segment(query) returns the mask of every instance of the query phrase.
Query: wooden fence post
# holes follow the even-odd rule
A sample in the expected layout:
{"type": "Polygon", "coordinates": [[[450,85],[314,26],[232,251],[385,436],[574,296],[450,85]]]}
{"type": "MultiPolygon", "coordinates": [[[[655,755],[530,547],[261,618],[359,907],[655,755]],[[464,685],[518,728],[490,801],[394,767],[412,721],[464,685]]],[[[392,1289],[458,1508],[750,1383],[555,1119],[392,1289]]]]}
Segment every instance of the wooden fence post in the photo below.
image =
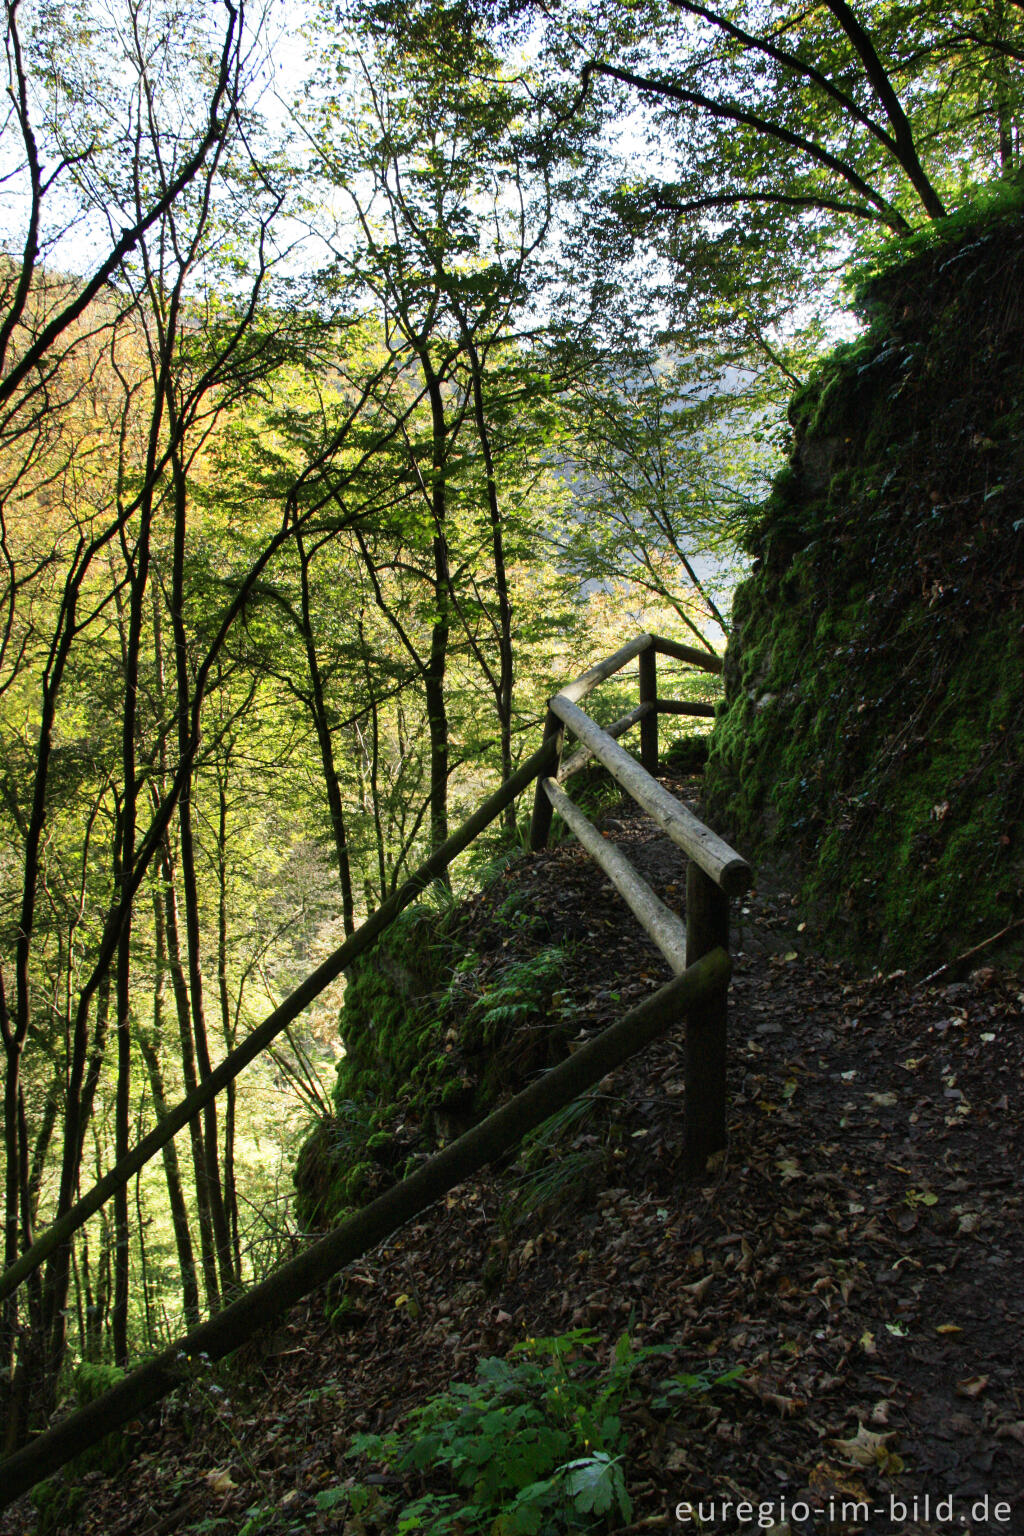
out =
{"type": "MultiPolygon", "coordinates": [[[[685,1041],[685,1135],[684,1160],[687,1173],[702,1174],[709,1156],[726,1147],[726,1072],[727,1003],[728,979],[720,988],[701,1001],[687,1018],[685,1041]]],[[[687,870],[686,915],[687,941],[686,960],[689,967],[711,950],[720,947],[729,952],[729,898],[692,858],[687,870]]]]}
{"type": "MultiPolygon", "coordinates": [[[[544,790],[542,782],[544,775],[539,775],[536,782],[535,796],[530,829],[530,851],[541,851],[547,846],[553,814],[552,804],[544,790]]],[[[564,725],[549,707],[547,712],[544,729],[544,743],[552,736],[558,736],[558,750],[550,776],[557,779],[558,768],[564,739],[564,725]]]]}
{"type": "Polygon", "coordinates": [[[644,769],[651,775],[657,774],[659,746],[658,736],[656,654],[653,645],[639,654],[639,693],[640,703],[649,705],[650,709],[641,722],[641,762],[644,769]]]}

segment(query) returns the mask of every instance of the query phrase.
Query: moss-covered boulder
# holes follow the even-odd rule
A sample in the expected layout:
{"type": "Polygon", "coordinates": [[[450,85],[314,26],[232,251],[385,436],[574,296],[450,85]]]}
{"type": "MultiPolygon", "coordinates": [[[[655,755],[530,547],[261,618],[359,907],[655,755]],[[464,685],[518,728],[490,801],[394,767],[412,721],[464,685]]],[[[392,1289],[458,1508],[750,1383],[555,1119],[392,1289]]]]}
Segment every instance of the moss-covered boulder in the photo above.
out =
{"type": "Polygon", "coordinates": [[[442,911],[425,905],[408,908],[368,953],[349,970],[339,1027],[345,1053],[339,1067],[332,1115],[316,1124],[300,1151],[295,1172],[298,1220],[308,1228],[329,1225],[384,1191],[424,1156],[483,1117],[500,1099],[521,1089],[533,1075],[561,1058],[574,1027],[561,995],[565,950],[533,915],[513,879],[504,878],[465,902],[442,911]]]}
{"type": "Polygon", "coordinates": [[[1024,911],[1024,217],[1013,206],[949,228],[906,250],[864,284],[859,300],[867,334],[833,354],[791,404],[794,451],[749,539],[755,571],[737,592],[726,672],[726,700],[714,733],[706,779],[708,813],[748,854],[794,868],[828,938],[863,961],[889,968],[950,958],[1003,929],[1024,911]]]}

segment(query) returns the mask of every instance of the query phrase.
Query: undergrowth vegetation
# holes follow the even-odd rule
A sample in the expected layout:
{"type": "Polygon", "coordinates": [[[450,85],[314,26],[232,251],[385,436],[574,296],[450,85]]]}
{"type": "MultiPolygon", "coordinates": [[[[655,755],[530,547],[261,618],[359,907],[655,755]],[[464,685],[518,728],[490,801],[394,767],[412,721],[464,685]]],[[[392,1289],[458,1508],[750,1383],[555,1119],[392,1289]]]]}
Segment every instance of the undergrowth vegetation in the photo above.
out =
{"type": "Polygon", "coordinates": [[[334,1222],[380,1193],[434,1149],[483,1117],[498,1100],[562,1057],[567,1039],[578,1029],[577,1011],[562,983],[572,938],[551,933],[512,881],[498,879],[461,904],[447,903],[441,910],[425,903],[406,909],[369,956],[349,971],[339,1029],[346,1053],[339,1065],[331,1116],[320,1121],[303,1147],[295,1172],[299,1219],[309,1227],[334,1222]]]}
{"type": "MultiPolygon", "coordinates": [[[[357,1515],[367,1514],[397,1533],[428,1531],[438,1536],[534,1536],[538,1533],[611,1531],[630,1519],[625,1412],[632,1403],[651,1398],[649,1387],[640,1383],[641,1372],[666,1351],[661,1346],[638,1346],[626,1330],[610,1349],[604,1367],[594,1359],[602,1340],[590,1330],[578,1329],[555,1337],[525,1339],[505,1357],[481,1359],[473,1383],[456,1383],[409,1414],[401,1428],[384,1435],[358,1435],[350,1442],[349,1455],[385,1467],[401,1480],[402,1489],[388,1496],[381,1484],[359,1479],[336,1495],[357,1515]]],[[[689,1394],[731,1384],[742,1372],[737,1368],[724,1373],[677,1375],[662,1381],[651,1402],[656,1411],[674,1408],[689,1394]]]]}

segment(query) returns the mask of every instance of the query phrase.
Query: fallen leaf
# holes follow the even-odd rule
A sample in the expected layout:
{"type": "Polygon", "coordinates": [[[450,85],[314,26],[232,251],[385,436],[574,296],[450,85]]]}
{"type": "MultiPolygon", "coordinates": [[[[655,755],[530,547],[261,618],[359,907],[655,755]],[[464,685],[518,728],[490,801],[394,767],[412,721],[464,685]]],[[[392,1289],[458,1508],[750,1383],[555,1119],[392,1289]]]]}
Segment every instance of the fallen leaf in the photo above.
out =
{"type": "Polygon", "coordinates": [[[228,1469],[215,1469],[204,1474],[205,1480],[213,1493],[219,1496],[226,1496],[238,1486],[232,1478],[228,1469]]]}
{"type": "Polygon", "coordinates": [[[714,1280],[714,1274],[709,1274],[698,1281],[681,1287],[682,1291],[687,1294],[695,1301],[701,1302],[714,1280]]]}
{"type": "Polygon", "coordinates": [[[988,1384],[989,1379],[988,1375],[979,1375],[970,1378],[966,1378],[956,1383],[956,1394],[970,1399],[976,1398],[984,1392],[988,1384]]]}
{"type": "Polygon", "coordinates": [[[887,1466],[891,1458],[888,1445],[898,1437],[895,1431],[879,1433],[867,1429],[863,1424],[859,1424],[857,1434],[847,1439],[833,1439],[832,1443],[847,1463],[851,1465],[864,1467],[873,1466],[887,1466]]]}
{"type": "Polygon", "coordinates": [[[818,1462],[811,1470],[808,1479],[808,1485],[811,1491],[819,1495],[830,1496],[839,1493],[861,1503],[867,1503],[869,1498],[867,1491],[860,1479],[846,1467],[841,1467],[824,1460],[818,1462]]]}

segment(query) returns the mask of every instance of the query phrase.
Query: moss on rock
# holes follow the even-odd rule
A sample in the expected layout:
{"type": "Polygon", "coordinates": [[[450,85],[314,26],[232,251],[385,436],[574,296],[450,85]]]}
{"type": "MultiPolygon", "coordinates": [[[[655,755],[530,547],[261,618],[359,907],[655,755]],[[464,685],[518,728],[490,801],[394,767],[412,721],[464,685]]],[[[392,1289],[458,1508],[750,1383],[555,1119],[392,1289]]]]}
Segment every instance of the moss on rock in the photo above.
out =
{"type": "Polygon", "coordinates": [[[859,303],[871,326],[858,342],[838,349],[792,402],[793,454],[750,536],[755,571],[735,596],[733,640],[726,661],[726,699],[714,731],[706,779],[708,811],[747,853],[797,867],[805,899],[816,907],[835,945],[870,963],[891,967],[948,958],[1000,929],[1024,911],[1024,852],[1020,825],[1024,759],[1024,222],[1013,206],[913,250],[865,284],[859,303]]]}
{"type": "Polygon", "coordinates": [[[309,1228],[331,1224],[383,1192],[421,1158],[486,1115],[501,1098],[517,1091],[537,1072],[559,1060],[571,1029],[561,998],[564,949],[546,941],[521,892],[500,882],[465,903],[442,912],[426,906],[409,907],[348,974],[339,1028],[345,1049],[334,1094],[334,1114],[316,1124],[300,1151],[295,1170],[298,1219],[309,1228]]]}

